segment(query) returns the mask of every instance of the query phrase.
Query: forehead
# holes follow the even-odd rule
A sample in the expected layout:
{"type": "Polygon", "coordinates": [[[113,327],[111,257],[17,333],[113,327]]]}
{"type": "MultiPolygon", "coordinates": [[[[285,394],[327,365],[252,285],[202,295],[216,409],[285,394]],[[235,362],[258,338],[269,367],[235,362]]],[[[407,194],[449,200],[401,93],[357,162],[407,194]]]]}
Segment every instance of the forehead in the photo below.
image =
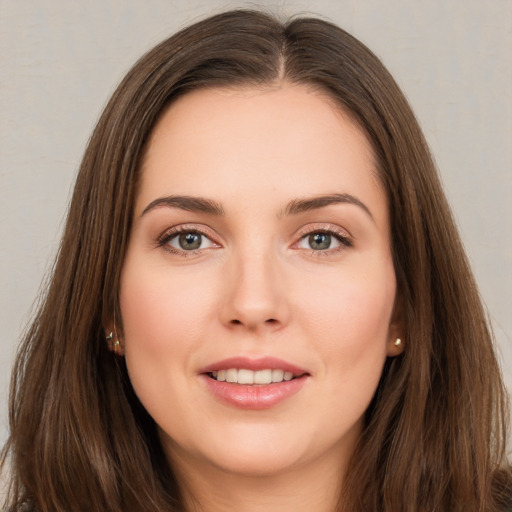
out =
{"type": "Polygon", "coordinates": [[[269,202],[275,190],[287,191],[291,198],[308,194],[338,192],[340,188],[348,189],[369,188],[382,194],[374,153],[366,135],[354,120],[330,98],[318,91],[304,86],[282,84],[265,88],[217,88],[198,90],[180,97],[163,113],[150,138],[143,165],[137,208],[139,210],[156,197],[166,194],[200,195],[220,200],[242,194],[248,199],[260,193],[267,194],[269,202]]]}

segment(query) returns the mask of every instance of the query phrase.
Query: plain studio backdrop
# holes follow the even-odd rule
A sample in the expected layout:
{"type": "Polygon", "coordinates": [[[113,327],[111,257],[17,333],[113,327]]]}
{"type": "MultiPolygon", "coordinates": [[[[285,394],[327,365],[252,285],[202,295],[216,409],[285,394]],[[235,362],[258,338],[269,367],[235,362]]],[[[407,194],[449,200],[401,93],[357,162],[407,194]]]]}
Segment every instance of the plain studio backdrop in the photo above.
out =
{"type": "MultiPolygon", "coordinates": [[[[140,55],[178,29],[211,14],[235,7],[263,7],[284,16],[299,13],[313,13],[335,22],[363,41],[383,60],[408,97],[432,148],[496,335],[507,385],[512,390],[512,0],[436,0],[425,2],[418,0],[303,0],[244,2],[209,0],[97,0],[86,2],[63,0],[0,0],[0,360],[0,444],[7,436],[7,401],[10,370],[19,337],[34,311],[35,298],[55,256],[74,180],[86,143],[104,104],[122,77],[140,55]]],[[[73,343],[73,332],[68,333],[68,343],[73,343]]]]}

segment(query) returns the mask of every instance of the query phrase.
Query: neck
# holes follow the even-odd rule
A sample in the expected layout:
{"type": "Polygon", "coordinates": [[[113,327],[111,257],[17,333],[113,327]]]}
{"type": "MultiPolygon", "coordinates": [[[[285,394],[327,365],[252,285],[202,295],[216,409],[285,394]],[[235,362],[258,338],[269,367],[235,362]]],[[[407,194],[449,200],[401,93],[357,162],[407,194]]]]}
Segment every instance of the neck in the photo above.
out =
{"type": "Polygon", "coordinates": [[[279,512],[291,510],[295,512],[333,512],[338,509],[340,485],[342,481],[344,471],[340,467],[339,460],[330,465],[323,459],[303,467],[297,467],[278,474],[254,475],[233,474],[213,466],[200,465],[189,467],[178,464],[180,470],[178,475],[186,512],[225,512],[231,510],[239,512],[279,512]]]}

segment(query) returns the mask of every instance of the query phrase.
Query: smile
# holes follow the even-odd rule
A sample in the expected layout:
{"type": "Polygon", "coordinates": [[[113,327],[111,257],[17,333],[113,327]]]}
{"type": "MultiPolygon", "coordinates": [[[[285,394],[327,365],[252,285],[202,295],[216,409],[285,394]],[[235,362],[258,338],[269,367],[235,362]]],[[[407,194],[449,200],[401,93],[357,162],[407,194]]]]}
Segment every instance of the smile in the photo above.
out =
{"type": "Polygon", "coordinates": [[[266,369],[255,371],[247,369],[241,369],[231,368],[226,370],[213,371],[208,375],[213,379],[222,382],[234,383],[242,385],[266,385],[274,383],[279,383],[285,381],[289,381],[297,377],[291,372],[280,369],[266,369]]]}
{"type": "Polygon", "coordinates": [[[199,376],[209,392],[213,397],[226,405],[237,408],[254,410],[269,409],[289,400],[296,394],[300,392],[304,385],[310,380],[311,374],[306,370],[281,359],[272,357],[266,357],[255,359],[244,357],[235,357],[216,362],[200,370],[199,376]]]}

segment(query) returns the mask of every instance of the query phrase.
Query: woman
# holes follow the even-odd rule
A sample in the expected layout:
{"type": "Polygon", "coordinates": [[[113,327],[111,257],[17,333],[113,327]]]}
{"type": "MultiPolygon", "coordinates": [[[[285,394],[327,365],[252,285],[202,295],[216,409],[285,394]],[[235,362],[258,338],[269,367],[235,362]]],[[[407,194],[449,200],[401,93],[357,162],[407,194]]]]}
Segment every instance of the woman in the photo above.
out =
{"type": "Polygon", "coordinates": [[[422,133],[401,92],[377,58],[349,34],[323,21],[299,18],[284,24],[259,12],[232,11],[199,22],[162,43],[136,63],[113,95],[92,136],[80,170],[53,278],[42,308],[26,336],[15,366],[11,398],[11,434],[5,453],[11,455],[11,492],[6,509],[131,511],[301,510],[330,511],[504,511],[511,503],[511,473],[504,458],[507,403],[483,309],[422,133]]]}

